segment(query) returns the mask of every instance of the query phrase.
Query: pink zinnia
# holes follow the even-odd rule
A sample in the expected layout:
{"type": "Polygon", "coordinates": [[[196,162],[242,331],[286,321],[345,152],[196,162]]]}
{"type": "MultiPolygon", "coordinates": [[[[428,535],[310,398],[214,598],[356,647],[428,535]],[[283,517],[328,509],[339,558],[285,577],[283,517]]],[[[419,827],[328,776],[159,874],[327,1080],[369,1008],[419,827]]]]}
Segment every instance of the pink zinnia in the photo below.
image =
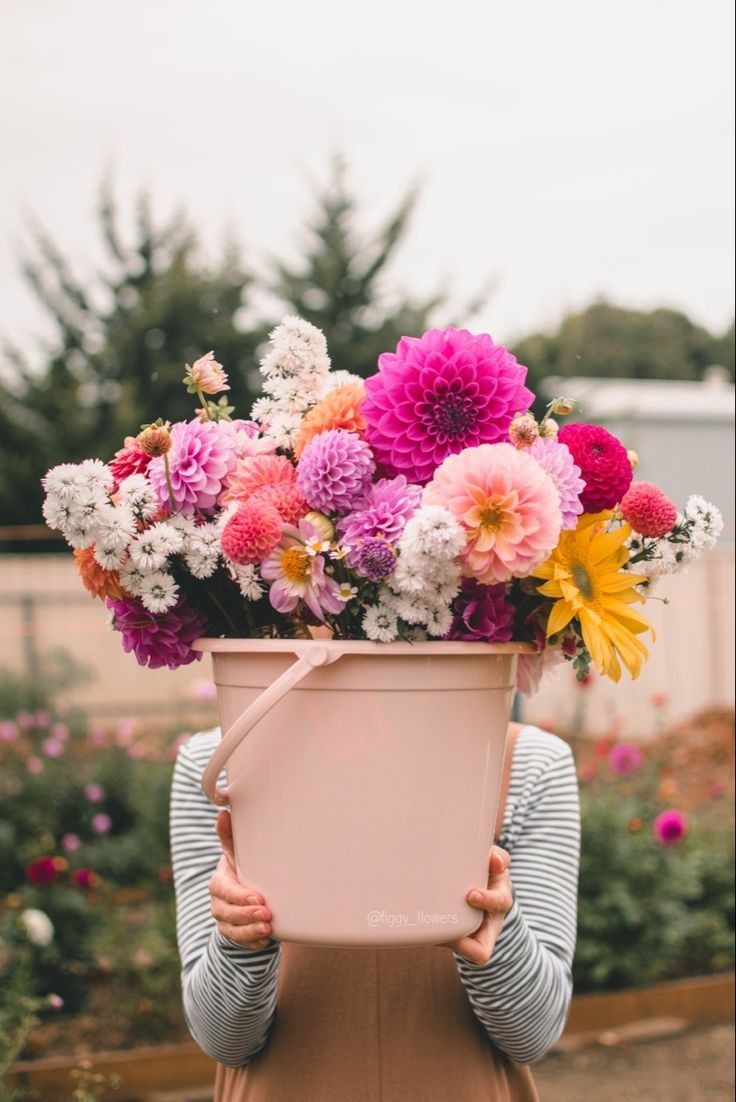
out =
{"type": "Polygon", "coordinates": [[[124,447],[116,452],[114,458],[108,465],[115,479],[118,484],[131,475],[139,473],[145,473],[151,461],[151,457],[143,450],[137,437],[126,437],[124,447]]]}
{"type": "Polygon", "coordinates": [[[672,529],[677,519],[678,512],[675,503],[656,485],[645,481],[633,482],[621,500],[620,507],[622,515],[634,531],[643,536],[654,538],[663,536],[672,529]]]}
{"type": "Polygon", "coordinates": [[[644,755],[640,747],[633,744],[621,742],[615,745],[609,753],[608,764],[613,773],[620,775],[629,775],[637,772],[642,766],[644,762],[644,755]]]}
{"type": "Polygon", "coordinates": [[[280,515],[273,506],[256,495],[239,504],[237,509],[224,526],[221,539],[223,554],[232,561],[241,565],[254,565],[259,563],[275,548],[281,537],[283,522],[280,515]]]}
{"type": "Polygon", "coordinates": [[[600,425],[581,423],[570,423],[559,429],[557,440],[568,447],[585,483],[585,487],[580,496],[584,513],[597,513],[610,508],[619,503],[631,484],[633,472],[628,453],[620,441],[600,425]]]}
{"type": "Polygon", "coordinates": [[[296,469],[286,457],[278,455],[261,455],[259,456],[248,456],[237,461],[225,480],[224,489],[220,504],[226,504],[234,500],[244,501],[260,490],[278,483],[296,484],[296,469]]]}
{"type": "Polygon", "coordinates": [[[466,330],[450,327],[428,331],[420,338],[402,337],[394,353],[384,353],[378,358],[379,372],[365,381],[366,395],[360,410],[366,421],[365,437],[373,448],[379,462],[389,474],[404,474],[410,481],[424,485],[447,456],[482,443],[493,443],[506,439],[513,416],[528,409],[535,397],[524,385],[527,371],[505,347],[495,344],[488,334],[473,335],[466,330]]]}
{"type": "Polygon", "coordinates": [[[492,584],[529,575],[536,566],[547,558],[559,541],[562,519],[558,493],[551,479],[525,451],[518,451],[509,443],[495,445],[485,444],[448,457],[438,469],[423,494],[424,503],[443,505],[451,512],[467,533],[468,541],[460,556],[464,572],[484,584],[492,584]]]}
{"type": "Polygon", "coordinates": [[[655,819],[652,827],[655,838],[663,845],[673,845],[680,841],[686,834],[689,828],[688,822],[684,814],[679,809],[668,809],[659,814],[655,819]]]}
{"type": "Polygon", "coordinates": [[[306,547],[306,540],[322,537],[319,531],[310,521],[302,520],[298,527],[287,527],[277,548],[261,566],[262,577],[271,583],[269,597],[272,605],[278,612],[287,614],[293,611],[301,599],[319,620],[324,620],[325,611],[335,614],[344,610],[344,602],[338,597],[338,584],[324,573],[324,560],[322,554],[312,554],[306,547]]]}
{"type": "MultiPolygon", "coordinates": [[[[179,422],[171,428],[172,446],[167,456],[174,502],[178,510],[187,516],[197,512],[212,512],[215,508],[225,480],[235,461],[235,446],[231,436],[223,432],[216,422],[196,420],[192,422],[179,422]]],[[[163,457],[152,460],[148,469],[148,476],[162,505],[169,505],[169,494],[163,457]]]]}

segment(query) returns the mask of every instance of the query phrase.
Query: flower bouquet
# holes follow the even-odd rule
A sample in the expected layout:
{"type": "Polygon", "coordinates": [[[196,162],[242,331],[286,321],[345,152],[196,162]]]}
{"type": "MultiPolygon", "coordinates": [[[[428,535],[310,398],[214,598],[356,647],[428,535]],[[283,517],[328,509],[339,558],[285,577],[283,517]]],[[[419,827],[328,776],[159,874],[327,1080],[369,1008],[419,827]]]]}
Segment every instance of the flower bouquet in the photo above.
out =
{"type": "Polygon", "coordinates": [[[434,943],[471,933],[478,921],[463,895],[486,874],[513,688],[532,692],[548,665],[567,658],[584,678],[591,664],[613,679],[638,674],[648,653],[641,638],[650,626],[640,610],[657,576],[678,569],[716,541],[722,523],[717,509],[694,496],[681,514],[659,488],[632,479],[637,457],[601,426],[555,420],[573,412],[574,403],[558,397],[537,421],[524,367],[491,337],[449,327],[402,339],[366,380],[332,368],[323,333],[300,318],[288,317],[274,330],[261,365],[264,392],[245,421],[232,418],[226,373],[210,352],[186,369],[184,382],[200,404],[190,421],[148,423],[106,463],[97,458],[56,467],[45,476],[44,516],[72,545],[84,586],[106,602],[125,649],[148,667],[178,667],[212,650],[223,736],[202,778],[209,799],[230,805],[240,877],[262,890],[274,914],[274,937],[321,944],[434,943]],[[215,788],[224,765],[229,787],[215,788]]]}
{"type": "Polygon", "coordinates": [[[537,652],[520,660],[520,688],[530,692],[549,663],[567,658],[583,678],[590,665],[617,681],[624,666],[635,678],[648,654],[641,638],[649,626],[640,609],[659,576],[679,570],[714,544],[723,524],[717,508],[693,495],[682,512],[653,484],[632,481],[637,456],[601,426],[571,422],[560,429],[553,418],[573,412],[574,402],[557,398],[539,423],[529,411],[535,395],[525,386],[526,369],[490,337],[448,327],[400,340],[395,352],[381,355],[377,373],[364,380],[331,367],[324,335],[306,321],[289,316],[274,330],[261,367],[264,395],[254,403],[250,420],[233,419],[225,398],[228,377],[210,352],[188,368],[184,382],[200,404],[192,420],[173,424],[160,419],[130,438],[108,463],[98,459],[54,467],[45,477],[44,519],[72,545],[84,587],[106,602],[124,645],[142,665],[175,667],[202,657],[191,646],[199,636],[306,638],[315,624],[327,625],[336,640],[534,642],[537,652]]]}

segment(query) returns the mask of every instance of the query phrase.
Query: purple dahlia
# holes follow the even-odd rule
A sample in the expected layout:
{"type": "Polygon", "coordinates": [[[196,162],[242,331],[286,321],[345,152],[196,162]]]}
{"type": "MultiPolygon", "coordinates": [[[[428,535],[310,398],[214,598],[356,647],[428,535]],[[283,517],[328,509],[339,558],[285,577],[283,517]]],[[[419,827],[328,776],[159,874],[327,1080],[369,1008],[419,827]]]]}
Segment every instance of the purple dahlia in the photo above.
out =
{"type": "Polygon", "coordinates": [[[165,613],[155,615],[147,611],[139,601],[128,599],[107,599],[107,606],[113,613],[114,628],[123,635],[123,649],[127,652],[133,652],[139,664],[154,669],[166,666],[171,669],[202,659],[202,654],[192,650],[191,643],[203,634],[206,626],[205,620],[183,600],[165,613]]]}
{"type": "Polygon", "coordinates": [[[381,538],[393,546],[397,543],[408,521],[419,507],[422,493],[421,487],[408,483],[404,475],[391,479],[380,479],[368,488],[363,498],[354,507],[352,511],[338,522],[338,528],[342,541],[352,549],[348,557],[348,564],[352,566],[357,563],[357,555],[363,540],[381,538]]]}
{"type": "MultiPolygon", "coordinates": [[[[214,421],[177,422],[171,429],[172,446],[167,455],[172,493],[177,509],[185,515],[214,510],[225,478],[234,464],[236,456],[235,444],[231,434],[225,431],[214,421]]],[[[147,474],[162,505],[169,505],[169,495],[164,458],[151,460],[147,474]]]]}
{"type": "Polygon", "coordinates": [[[540,438],[527,450],[527,454],[533,457],[551,478],[559,494],[563,529],[576,529],[578,517],[583,511],[581,496],[586,484],[581,477],[580,467],[576,465],[569,449],[565,444],[551,438],[540,438]]]}
{"type": "Polygon", "coordinates": [[[428,331],[420,338],[402,337],[394,353],[384,353],[378,358],[379,372],[365,381],[366,396],[360,409],[366,421],[365,439],[370,443],[380,464],[391,474],[404,474],[410,481],[425,485],[445,458],[472,446],[506,440],[513,415],[528,410],[535,396],[524,385],[527,371],[505,347],[495,344],[488,334],[473,335],[466,330],[450,327],[428,331]]]}
{"type": "Polygon", "coordinates": [[[464,578],[462,583],[460,592],[452,603],[453,623],[445,638],[449,640],[468,641],[507,642],[512,639],[515,610],[513,605],[507,600],[505,584],[484,585],[471,578],[464,578]]]}

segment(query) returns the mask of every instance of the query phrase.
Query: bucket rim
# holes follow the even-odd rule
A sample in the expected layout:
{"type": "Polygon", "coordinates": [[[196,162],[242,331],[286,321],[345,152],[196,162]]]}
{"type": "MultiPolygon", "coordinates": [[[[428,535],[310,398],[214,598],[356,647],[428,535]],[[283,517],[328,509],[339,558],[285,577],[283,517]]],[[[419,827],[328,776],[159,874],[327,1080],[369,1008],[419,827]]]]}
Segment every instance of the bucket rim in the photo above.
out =
{"type": "Polygon", "coordinates": [[[191,644],[195,651],[206,653],[285,653],[301,655],[313,647],[327,648],[331,652],[342,655],[370,655],[374,656],[393,655],[432,655],[483,656],[538,653],[537,645],[530,642],[489,643],[483,642],[443,641],[399,642],[383,643],[366,640],[304,639],[274,639],[218,637],[200,637],[191,644]]]}

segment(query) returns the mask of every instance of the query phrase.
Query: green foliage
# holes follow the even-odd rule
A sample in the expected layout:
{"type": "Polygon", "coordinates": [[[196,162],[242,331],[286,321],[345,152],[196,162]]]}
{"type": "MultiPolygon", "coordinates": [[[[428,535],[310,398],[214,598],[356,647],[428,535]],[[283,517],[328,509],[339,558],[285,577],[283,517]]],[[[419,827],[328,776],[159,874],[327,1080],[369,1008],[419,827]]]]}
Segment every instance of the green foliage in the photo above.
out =
{"type": "Polygon", "coordinates": [[[8,523],[39,523],[41,496],[39,478],[51,464],[94,456],[109,459],[127,436],[162,414],[171,421],[191,417],[195,404],[180,385],[183,364],[214,348],[230,372],[231,398],[242,409],[252,396],[247,379],[258,337],[237,327],[236,316],[247,300],[252,282],[235,245],[229,245],[213,265],[204,263],[196,235],[183,213],[159,225],[154,219],[147,195],[138,196],[132,242],[123,242],[115,201],[109,187],[103,185],[96,213],[104,259],[104,269],[85,279],[78,277],[49,235],[37,225],[33,232],[33,246],[22,267],[24,276],[51,320],[54,333],[39,370],[16,345],[5,344],[7,367],[0,385],[0,510],[8,523]]]}
{"type": "Polygon", "coordinates": [[[661,808],[652,797],[654,772],[648,769],[638,779],[631,794],[623,793],[618,783],[583,788],[581,806],[583,820],[577,948],[574,966],[575,989],[579,992],[644,985],[651,982],[732,969],[734,963],[733,840],[727,826],[711,819],[705,810],[692,813],[689,835],[675,846],[664,846],[653,837],[650,824],[661,808]]]}
{"type": "Polygon", "coordinates": [[[512,348],[517,358],[529,368],[529,385],[536,392],[542,379],[551,375],[695,380],[702,378],[705,367],[718,363],[728,368],[733,376],[734,350],[734,327],[721,337],[714,336],[678,311],[662,308],[647,312],[622,308],[605,302],[598,302],[583,311],[567,315],[555,333],[535,333],[521,340],[512,348]]]}

